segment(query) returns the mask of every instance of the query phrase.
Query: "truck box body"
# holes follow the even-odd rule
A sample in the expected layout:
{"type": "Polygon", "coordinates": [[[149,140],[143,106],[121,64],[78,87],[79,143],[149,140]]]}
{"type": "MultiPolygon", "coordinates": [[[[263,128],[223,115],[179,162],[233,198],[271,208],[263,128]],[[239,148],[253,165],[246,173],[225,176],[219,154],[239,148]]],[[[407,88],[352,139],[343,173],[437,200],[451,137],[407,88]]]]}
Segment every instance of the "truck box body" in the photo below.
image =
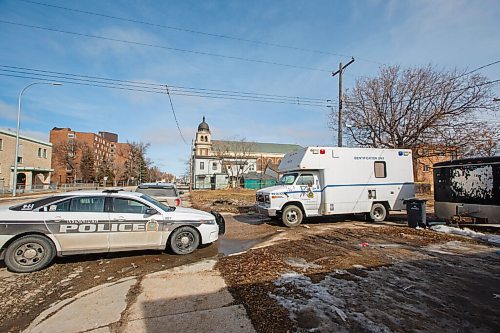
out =
{"type": "Polygon", "coordinates": [[[259,209],[264,212],[268,208],[268,215],[279,214],[287,203],[294,202],[301,205],[306,216],[371,212],[373,203],[383,203],[388,210],[399,210],[404,209],[404,200],[414,197],[413,168],[411,151],[402,149],[347,148],[329,147],[308,147],[286,155],[283,159],[278,170],[286,177],[282,185],[260,190],[257,196],[259,209]],[[295,174],[295,180],[292,185],[290,182],[295,174]],[[266,194],[270,202],[266,205],[266,194]],[[258,202],[263,198],[265,202],[258,202]]]}

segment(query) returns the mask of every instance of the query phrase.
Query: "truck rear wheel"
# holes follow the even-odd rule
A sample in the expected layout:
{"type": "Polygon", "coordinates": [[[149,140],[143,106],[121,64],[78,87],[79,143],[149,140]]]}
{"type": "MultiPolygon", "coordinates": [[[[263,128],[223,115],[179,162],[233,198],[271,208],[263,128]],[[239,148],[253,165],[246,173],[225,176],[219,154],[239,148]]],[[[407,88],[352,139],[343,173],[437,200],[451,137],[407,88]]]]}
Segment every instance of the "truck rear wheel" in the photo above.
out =
{"type": "Polygon", "coordinates": [[[370,212],[370,217],[373,222],[380,222],[384,221],[387,215],[387,211],[386,207],[382,204],[378,203],[374,203],[376,204],[373,204],[370,212]]]}
{"type": "Polygon", "coordinates": [[[295,227],[301,224],[303,218],[303,214],[301,209],[298,207],[294,205],[290,205],[285,208],[282,213],[282,221],[285,226],[290,227],[295,227]]]}

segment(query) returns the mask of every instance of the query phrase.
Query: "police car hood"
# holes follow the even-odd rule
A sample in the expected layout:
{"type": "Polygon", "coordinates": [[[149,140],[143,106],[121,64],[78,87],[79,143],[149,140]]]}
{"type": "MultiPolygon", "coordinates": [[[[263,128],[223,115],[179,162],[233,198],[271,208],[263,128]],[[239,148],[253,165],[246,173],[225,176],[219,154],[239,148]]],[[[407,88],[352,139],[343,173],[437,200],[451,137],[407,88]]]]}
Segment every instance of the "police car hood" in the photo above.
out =
{"type": "Polygon", "coordinates": [[[211,214],[203,211],[190,208],[178,207],[177,206],[174,212],[176,216],[176,219],[182,219],[180,220],[189,219],[209,219],[213,220],[215,217],[211,214]]]}

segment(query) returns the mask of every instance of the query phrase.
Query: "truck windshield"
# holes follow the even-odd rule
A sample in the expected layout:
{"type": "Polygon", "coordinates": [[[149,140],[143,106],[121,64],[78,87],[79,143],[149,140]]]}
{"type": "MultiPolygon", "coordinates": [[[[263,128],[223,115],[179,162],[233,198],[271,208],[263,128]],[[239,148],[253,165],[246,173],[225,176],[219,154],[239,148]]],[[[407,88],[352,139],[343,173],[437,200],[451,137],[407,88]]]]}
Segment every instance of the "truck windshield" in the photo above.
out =
{"type": "Polygon", "coordinates": [[[292,185],[295,181],[298,175],[298,173],[292,173],[290,174],[286,174],[281,177],[278,183],[280,185],[292,185]]]}

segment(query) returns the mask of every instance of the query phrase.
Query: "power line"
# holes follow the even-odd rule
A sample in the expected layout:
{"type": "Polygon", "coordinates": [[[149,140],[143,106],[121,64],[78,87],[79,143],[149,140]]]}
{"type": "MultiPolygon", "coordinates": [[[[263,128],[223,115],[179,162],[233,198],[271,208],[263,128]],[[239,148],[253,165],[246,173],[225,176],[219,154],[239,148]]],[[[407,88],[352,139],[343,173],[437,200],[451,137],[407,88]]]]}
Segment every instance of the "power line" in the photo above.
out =
{"type": "Polygon", "coordinates": [[[493,65],[498,64],[500,63],[500,60],[499,60],[492,62],[481,66],[463,74],[457,77],[458,78],[467,75],[471,74],[482,69],[489,67],[493,65]]]}
{"type": "MultiPolygon", "coordinates": [[[[146,87],[131,87],[118,84],[87,80],[87,82],[78,81],[79,79],[53,75],[44,75],[33,73],[15,73],[7,74],[1,72],[6,70],[0,69],[0,76],[29,79],[45,81],[51,82],[55,79],[62,83],[80,85],[94,87],[106,88],[130,91],[144,92],[149,93],[166,94],[165,90],[153,89],[146,87]]],[[[279,104],[288,104],[318,107],[325,107],[326,104],[322,104],[309,102],[294,102],[287,100],[277,100],[255,97],[242,97],[232,96],[216,95],[205,93],[198,93],[194,92],[190,93],[180,92],[171,92],[171,94],[181,96],[207,98],[229,100],[234,100],[254,102],[272,103],[279,104]]]]}
{"type": "Polygon", "coordinates": [[[165,85],[166,91],[167,94],[169,99],[173,115],[178,129],[180,135],[185,144],[188,145],[188,144],[183,135],[178,122],[174,108],[170,94],[168,86],[169,85],[165,85]]]}
{"type": "MultiPolygon", "coordinates": [[[[174,89],[192,91],[199,91],[209,93],[222,93],[230,95],[255,96],[266,97],[273,97],[287,99],[294,101],[298,99],[301,101],[320,102],[324,103],[327,99],[317,98],[305,97],[281,95],[250,92],[223,90],[189,87],[169,85],[170,90],[174,89]]],[[[157,84],[149,82],[134,81],[92,76],[70,73],[42,70],[38,69],[4,65],[0,65],[0,67],[16,70],[54,74],[65,76],[86,78],[91,79],[130,84],[136,84],[142,86],[147,86],[154,87],[163,91],[164,89],[164,84],[157,84]]]]}
{"type": "Polygon", "coordinates": [[[304,66],[281,63],[270,61],[255,59],[233,56],[207,52],[170,47],[166,46],[140,42],[95,35],[75,32],[70,31],[44,27],[2,20],[0,20],[0,23],[24,27],[27,28],[42,30],[61,33],[76,36],[98,39],[123,43],[141,46],[144,46],[168,50],[179,52],[223,58],[233,60],[264,64],[305,70],[325,72],[331,73],[331,70],[304,66]]]}
{"type": "MultiPolygon", "coordinates": [[[[250,39],[222,34],[210,33],[191,29],[172,26],[160,24],[139,20],[121,17],[105,14],[60,6],[33,1],[25,0],[19,0],[24,2],[47,7],[89,15],[127,22],[161,28],[188,33],[237,41],[262,45],[298,51],[343,57],[351,59],[352,55],[348,55],[326,51],[310,49],[263,41],[250,39]]],[[[365,58],[355,57],[358,59],[367,62],[374,63],[380,65],[384,65],[383,63],[365,58]]]]}
{"type": "MultiPolygon", "coordinates": [[[[9,73],[13,73],[17,75],[34,75],[37,77],[49,78],[53,80],[69,80],[87,83],[96,84],[107,87],[111,86],[144,91],[148,92],[165,93],[164,85],[142,82],[121,80],[91,76],[81,75],[66,73],[47,71],[43,71],[18,67],[0,65],[0,71],[9,73]]],[[[196,95],[200,97],[226,97],[230,99],[252,100],[270,102],[279,102],[291,104],[298,104],[316,106],[327,106],[328,100],[322,99],[304,98],[296,96],[289,96],[241,92],[222,92],[220,93],[215,90],[195,88],[186,89],[182,88],[176,88],[172,89],[169,85],[169,90],[172,94],[183,95],[196,95]]]]}

